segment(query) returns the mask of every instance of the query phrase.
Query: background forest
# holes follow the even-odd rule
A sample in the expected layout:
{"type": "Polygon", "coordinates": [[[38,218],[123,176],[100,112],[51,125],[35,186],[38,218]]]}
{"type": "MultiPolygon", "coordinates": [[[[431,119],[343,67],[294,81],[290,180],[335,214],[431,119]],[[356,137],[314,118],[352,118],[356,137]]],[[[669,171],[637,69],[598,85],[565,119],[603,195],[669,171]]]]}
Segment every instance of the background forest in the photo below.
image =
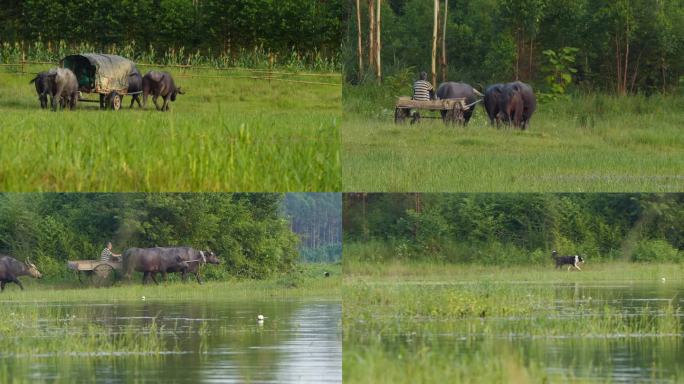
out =
{"type": "Polygon", "coordinates": [[[339,63],[339,52],[344,29],[345,12],[343,0],[312,1],[308,0],[127,0],[114,2],[101,0],[72,1],[68,0],[5,0],[0,8],[0,40],[3,61],[20,58],[23,53],[31,60],[60,58],[69,50],[91,50],[123,54],[136,61],[141,59],[168,64],[195,63],[206,57],[221,57],[224,61],[259,60],[281,63],[292,61],[314,64],[321,61],[339,63]]]}
{"type": "Polygon", "coordinates": [[[431,72],[433,43],[433,34],[435,38],[437,80],[464,81],[481,88],[489,84],[517,79],[534,84],[537,88],[546,92],[563,92],[567,90],[601,90],[620,94],[670,92],[682,86],[684,70],[684,6],[683,0],[476,0],[356,0],[348,27],[348,41],[345,54],[345,65],[347,80],[354,83],[375,81],[379,74],[388,85],[406,83],[415,79],[417,71],[431,72]]]}
{"type": "Polygon", "coordinates": [[[344,195],[344,211],[345,261],[419,260],[507,265],[514,264],[551,264],[551,251],[555,249],[561,254],[581,254],[590,262],[614,260],[684,262],[684,194],[419,194],[370,194],[358,193],[344,195]]]}
{"type": "Polygon", "coordinates": [[[83,259],[97,259],[107,240],[114,243],[114,252],[120,253],[129,247],[146,247],[184,245],[213,250],[223,262],[219,267],[205,270],[209,277],[224,277],[228,275],[253,278],[264,278],[279,273],[291,271],[303,255],[313,254],[315,261],[338,261],[340,256],[340,226],[339,209],[341,204],[339,194],[304,194],[299,197],[279,194],[196,193],[182,194],[108,193],[87,194],[71,193],[64,194],[44,193],[40,194],[0,194],[0,253],[9,254],[22,259],[30,257],[47,277],[67,275],[66,260],[83,259]]]}

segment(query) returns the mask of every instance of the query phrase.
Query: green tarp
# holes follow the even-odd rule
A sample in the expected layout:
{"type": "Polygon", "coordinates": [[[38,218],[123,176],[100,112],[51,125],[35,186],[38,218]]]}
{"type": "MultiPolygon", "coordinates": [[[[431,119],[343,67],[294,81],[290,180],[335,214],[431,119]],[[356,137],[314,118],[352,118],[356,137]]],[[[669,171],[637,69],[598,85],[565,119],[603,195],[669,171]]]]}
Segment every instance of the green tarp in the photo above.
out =
{"type": "Polygon", "coordinates": [[[86,92],[108,93],[115,91],[122,93],[126,93],[128,86],[128,78],[130,74],[136,71],[135,65],[132,61],[120,56],[103,54],[86,53],[84,54],[66,56],[62,61],[62,66],[73,71],[77,78],[79,83],[79,89],[86,92]]]}

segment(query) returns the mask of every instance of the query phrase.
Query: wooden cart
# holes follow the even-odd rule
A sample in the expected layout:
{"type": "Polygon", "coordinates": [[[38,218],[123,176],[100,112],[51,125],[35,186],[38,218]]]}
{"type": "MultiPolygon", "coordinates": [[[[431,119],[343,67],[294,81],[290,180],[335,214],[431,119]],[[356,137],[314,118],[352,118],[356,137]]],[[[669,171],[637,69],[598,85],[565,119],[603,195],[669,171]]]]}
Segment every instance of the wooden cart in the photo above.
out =
{"type": "Polygon", "coordinates": [[[138,95],[143,92],[127,92],[130,76],[141,76],[133,61],[120,56],[104,54],[86,53],[66,56],[60,62],[62,67],[70,69],[77,78],[80,92],[99,94],[99,99],[95,100],[84,98],[79,98],[79,102],[98,102],[101,109],[120,110],[122,103],[122,97],[126,95],[138,95]]]}
{"type": "Polygon", "coordinates": [[[407,118],[411,118],[411,124],[419,121],[421,117],[418,111],[421,110],[440,111],[442,117],[422,117],[425,118],[441,118],[446,123],[462,123],[465,121],[464,116],[464,112],[470,109],[473,105],[466,105],[466,98],[460,98],[444,99],[425,101],[413,100],[409,97],[399,97],[395,105],[395,114],[394,119],[395,123],[403,123],[407,118]]]}
{"type": "Polygon", "coordinates": [[[122,270],[122,263],[113,261],[107,262],[96,260],[74,260],[72,261],[68,261],[67,266],[69,269],[74,270],[77,275],[79,281],[83,284],[89,283],[95,286],[107,286],[113,284],[122,270]]]}

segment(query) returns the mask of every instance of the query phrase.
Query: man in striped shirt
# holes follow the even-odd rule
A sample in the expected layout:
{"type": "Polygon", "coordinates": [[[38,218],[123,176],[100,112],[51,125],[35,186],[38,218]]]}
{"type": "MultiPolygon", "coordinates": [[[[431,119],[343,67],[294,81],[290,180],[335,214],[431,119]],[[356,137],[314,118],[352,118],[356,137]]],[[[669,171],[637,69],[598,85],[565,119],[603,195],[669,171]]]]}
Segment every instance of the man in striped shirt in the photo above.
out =
{"type": "Polygon", "coordinates": [[[428,101],[434,99],[434,89],[431,83],[427,81],[427,73],[423,71],[420,74],[420,79],[413,83],[413,100],[428,101]]]}
{"type": "Polygon", "coordinates": [[[101,253],[101,261],[106,262],[115,261],[119,261],[118,257],[119,258],[122,254],[115,254],[111,251],[112,249],[112,244],[111,242],[107,242],[106,249],[105,247],[101,253]],[[111,259],[114,258],[114,260],[111,259]]]}

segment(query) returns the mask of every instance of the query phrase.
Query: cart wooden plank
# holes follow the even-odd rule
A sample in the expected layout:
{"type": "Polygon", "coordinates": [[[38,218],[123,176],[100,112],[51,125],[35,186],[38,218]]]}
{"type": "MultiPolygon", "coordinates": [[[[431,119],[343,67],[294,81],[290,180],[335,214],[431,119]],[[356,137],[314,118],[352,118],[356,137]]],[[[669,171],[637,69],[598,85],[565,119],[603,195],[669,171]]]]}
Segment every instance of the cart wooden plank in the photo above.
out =
{"type": "Polygon", "coordinates": [[[463,109],[465,109],[465,98],[460,98],[444,99],[424,101],[420,100],[413,100],[409,97],[400,97],[396,103],[396,108],[405,109],[441,110],[450,110],[454,109],[454,106],[458,104],[463,109]]]}
{"type": "Polygon", "coordinates": [[[79,271],[91,271],[97,266],[102,264],[106,264],[110,266],[117,271],[122,269],[122,262],[106,262],[99,260],[73,260],[68,262],[67,267],[72,270],[79,271]]]}

